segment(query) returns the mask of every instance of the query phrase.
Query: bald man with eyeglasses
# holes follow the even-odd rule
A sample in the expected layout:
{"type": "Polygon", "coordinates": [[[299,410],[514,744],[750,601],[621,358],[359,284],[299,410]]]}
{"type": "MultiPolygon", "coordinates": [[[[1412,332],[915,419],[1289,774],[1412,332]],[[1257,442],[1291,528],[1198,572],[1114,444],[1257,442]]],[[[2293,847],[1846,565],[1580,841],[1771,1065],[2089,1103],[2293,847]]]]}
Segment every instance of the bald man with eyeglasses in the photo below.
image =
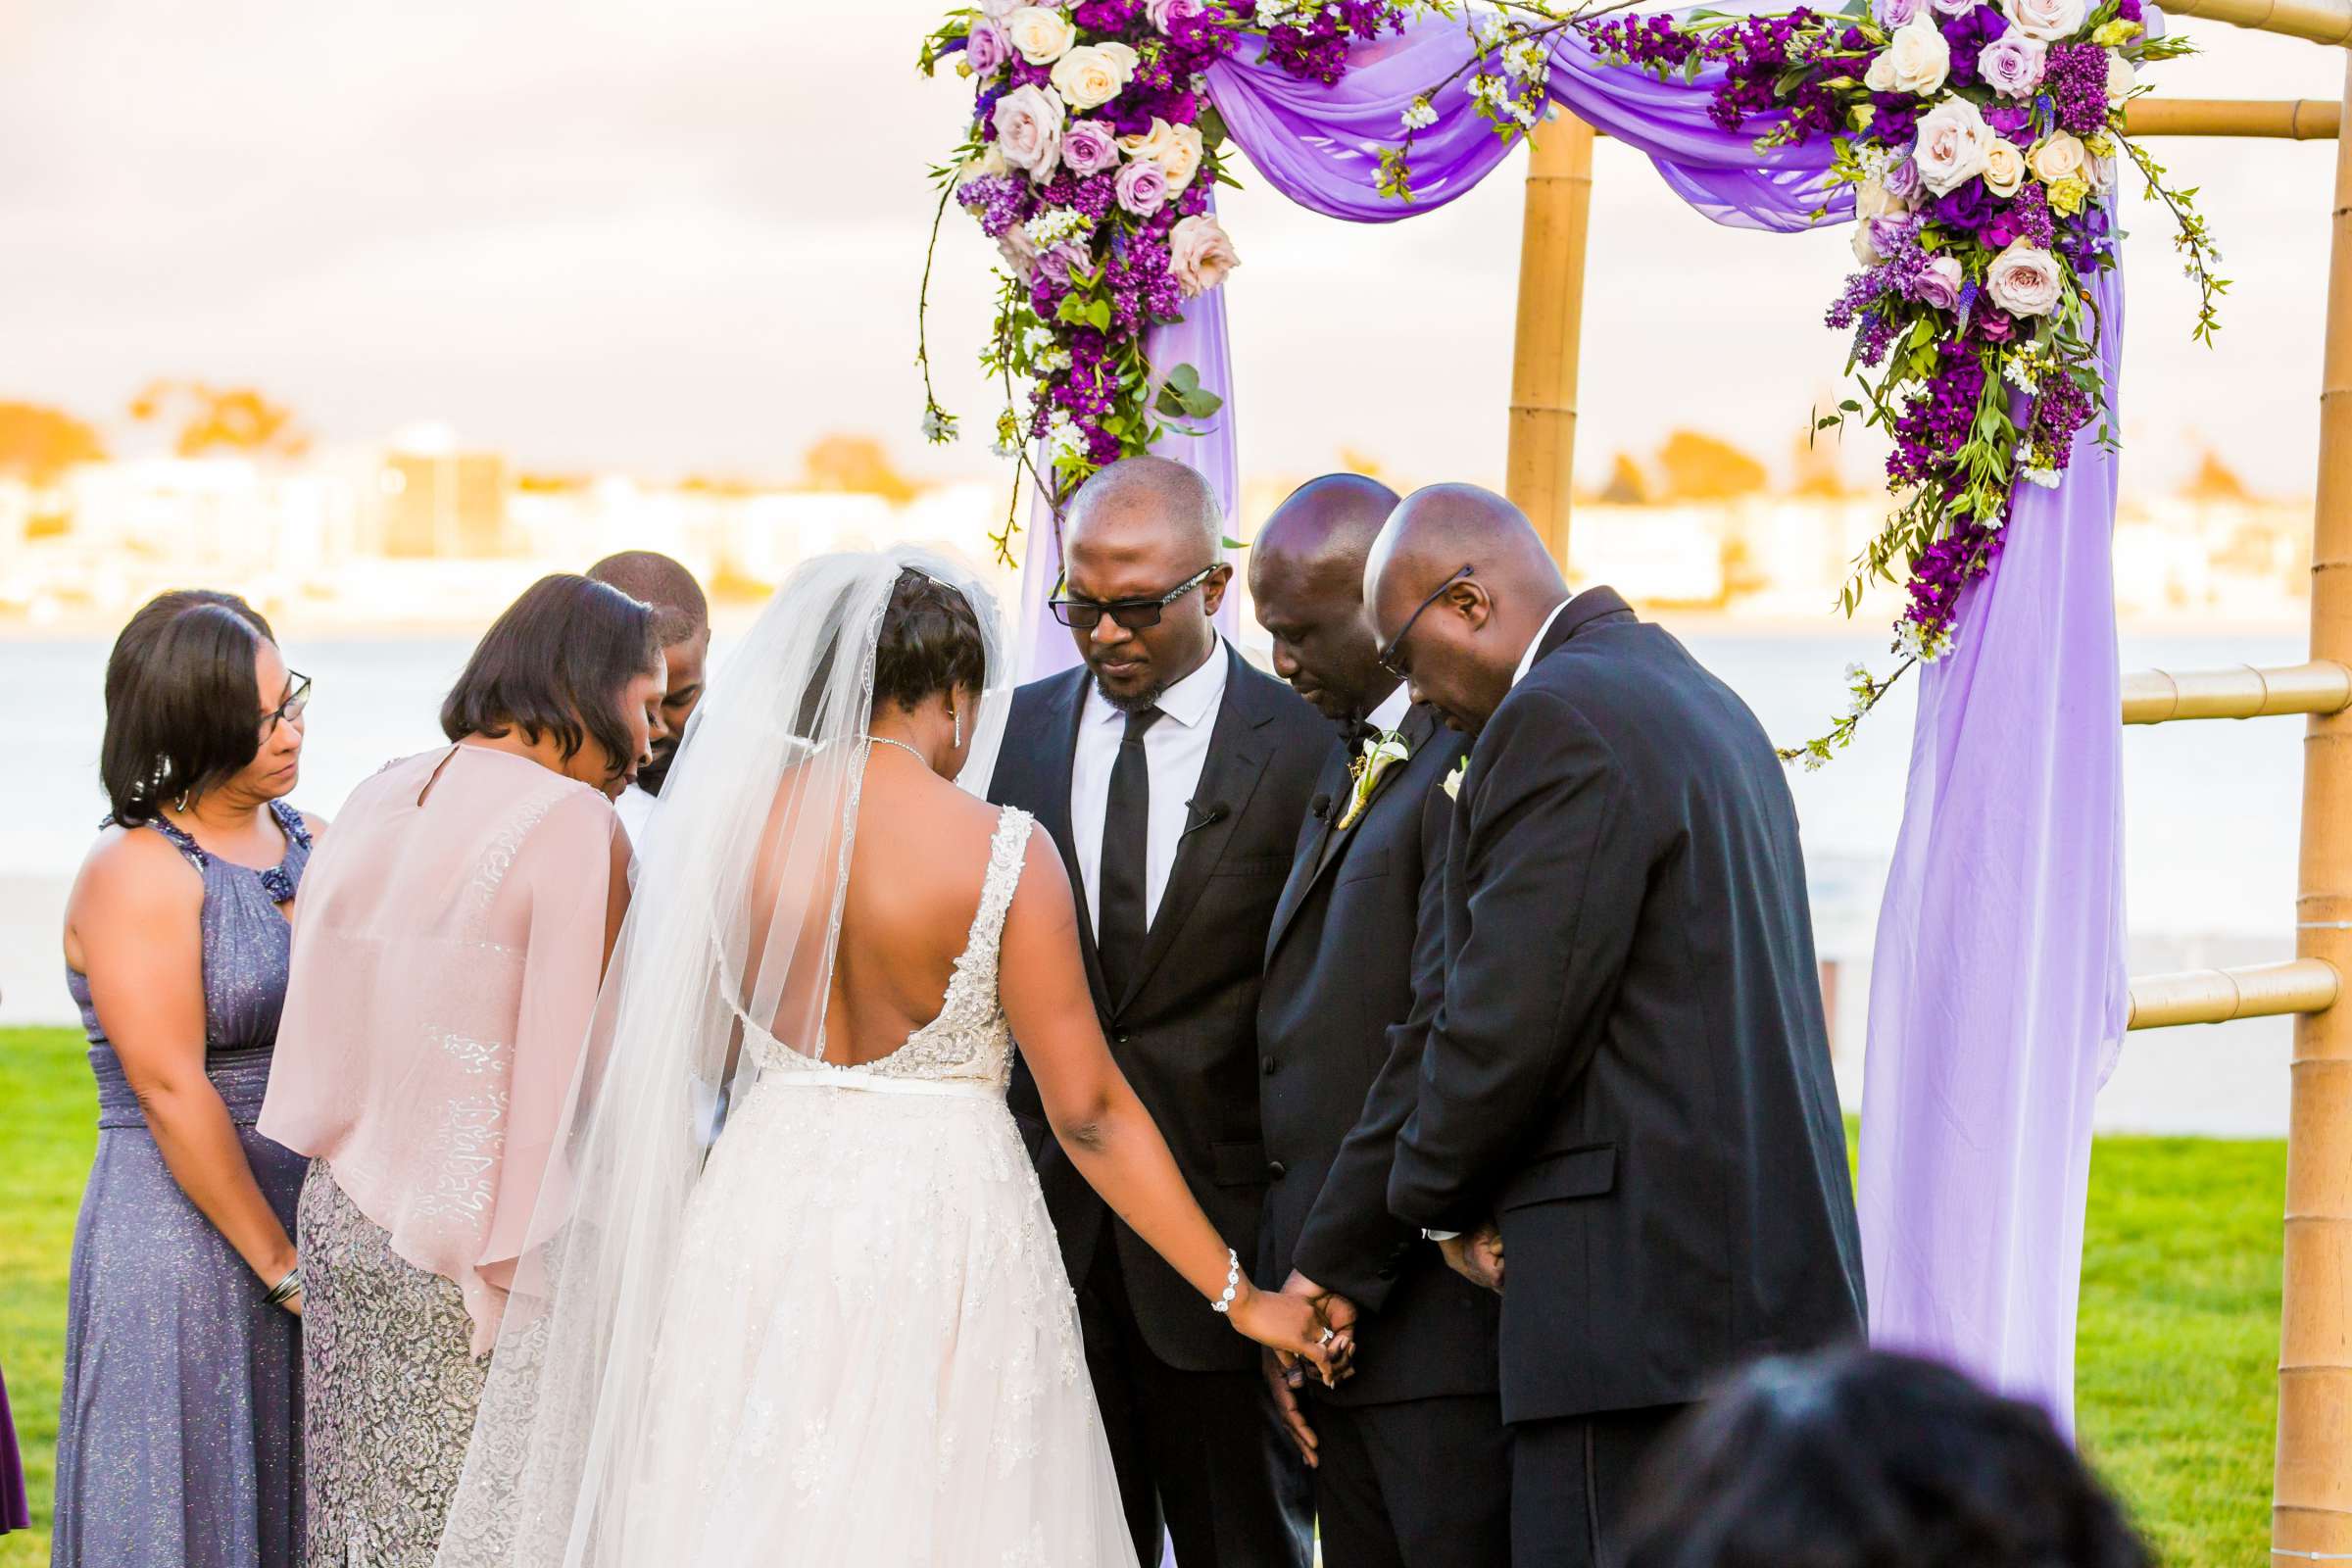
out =
{"type": "MultiPolygon", "coordinates": [[[[1247,664],[1210,622],[1233,575],[1219,554],[1225,524],[1214,493],[1194,470],[1161,458],[1131,458],[1100,471],[1074,497],[1063,524],[1064,581],[1052,610],[1076,642],[1081,666],[1019,689],[989,798],[1030,810],[1058,846],[1077,891],[1079,938],[1097,1008],[1115,1059],[1157,1123],[1198,1200],[1245,1262],[1254,1258],[1264,1195],[1286,1172],[1266,1156],[1259,1124],[1260,1060],[1255,1028],[1264,944],[1319,773],[1337,741],[1335,729],[1282,683],[1247,664]]],[[[1008,1099],[1025,1131],[1078,1303],[1087,1355],[1140,1563],[1157,1563],[1163,1525],[1182,1568],[1304,1568],[1313,1549],[1303,1466],[1276,1418],[1256,1355],[1093,1193],[1047,1131],[1034,1081],[1017,1064],[1008,1099]]]]}

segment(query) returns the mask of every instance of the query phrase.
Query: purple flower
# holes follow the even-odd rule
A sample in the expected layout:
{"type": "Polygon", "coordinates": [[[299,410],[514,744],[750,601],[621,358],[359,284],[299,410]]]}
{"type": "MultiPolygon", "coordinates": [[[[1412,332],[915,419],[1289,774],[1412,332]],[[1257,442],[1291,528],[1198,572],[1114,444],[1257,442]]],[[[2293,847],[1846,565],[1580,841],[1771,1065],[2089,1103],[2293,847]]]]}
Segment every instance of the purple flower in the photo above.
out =
{"type": "Polygon", "coordinates": [[[1937,254],[1929,259],[1912,280],[1912,295],[1921,303],[1935,309],[1948,311],[1956,309],[1966,277],[1959,260],[1948,254],[1937,254]]]}
{"type": "Polygon", "coordinates": [[[996,23],[986,20],[974,20],[965,46],[966,61],[978,76],[987,77],[1001,69],[1012,53],[1009,43],[1001,27],[996,23]]]}
{"type": "Polygon", "coordinates": [[[1962,16],[1968,13],[1977,4],[1979,0],[1931,0],[1932,9],[1938,15],[1949,18],[1962,16]]]}
{"type": "Polygon", "coordinates": [[[1995,217],[1995,199],[1979,178],[1972,178],[1931,203],[1930,209],[1938,223],[1950,228],[1973,232],[1995,217]]]}
{"type": "Polygon", "coordinates": [[[1984,45],[1978,56],[1977,69],[1984,84],[2000,95],[2013,100],[2029,99],[2043,76],[2047,50],[2046,44],[2011,29],[1984,45]]]}
{"type": "Polygon", "coordinates": [[[1093,259],[1090,251],[1085,245],[1065,240],[1047,248],[1038,255],[1035,264],[1037,276],[1059,288],[1066,288],[1071,284],[1073,268],[1092,268],[1093,259]]]}
{"type": "Polygon", "coordinates": [[[1887,171],[1884,178],[1885,188],[1889,196],[1907,204],[1914,204],[1924,187],[1923,178],[1916,163],[1907,153],[1887,171]]]}
{"type": "Polygon", "coordinates": [[[1115,184],[1116,198],[1120,207],[1137,217],[1149,218],[1157,213],[1168,198],[1167,178],[1155,160],[1142,159],[1128,164],[1118,171],[1115,184]]]}
{"type": "Polygon", "coordinates": [[[1885,28],[1890,31],[1912,21],[1927,8],[1927,0],[1872,0],[1872,17],[1885,28]]]}
{"type": "Polygon", "coordinates": [[[2031,123],[2032,110],[2024,106],[1988,105],[1981,113],[1987,125],[2002,136],[2014,139],[2027,130],[2031,123]]]}
{"type": "Polygon", "coordinates": [[[2052,45],[2048,51],[2041,88],[2052,104],[2052,112],[2059,126],[2079,136],[2089,136],[2107,127],[2110,110],[2107,89],[2109,63],[2106,49],[2091,43],[2052,45]]]}
{"type": "Polygon", "coordinates": [[[1986,45],[2009,31],[2008,23],[1998,10],[1988,5],[1975,4],[1940,27],[1950,51],[1951,84],[1960,87],[1975,85],[1979,79],[1980,58],[1986,45]]]}
{"type": "Polygon", "coordinates": [[[1061,155],[1063,164],[1079,175],[1090,175],[1114,167],[1118,162],[1119,154],[1115,136],[1110,128],[1099,120],[1075,120],[1064,129],[1061,155]]]}

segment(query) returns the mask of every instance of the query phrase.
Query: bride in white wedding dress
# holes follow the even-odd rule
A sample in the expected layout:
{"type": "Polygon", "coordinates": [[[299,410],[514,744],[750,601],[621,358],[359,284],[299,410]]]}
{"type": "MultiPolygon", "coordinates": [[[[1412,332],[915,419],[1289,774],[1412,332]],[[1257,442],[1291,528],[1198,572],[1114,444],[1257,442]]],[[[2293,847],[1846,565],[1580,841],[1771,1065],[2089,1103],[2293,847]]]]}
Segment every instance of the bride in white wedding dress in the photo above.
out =
{"type": "Polygon", "coordinates": [[[1063,1147],[1111,1206],[1244,1334],[1330,1369],[1329,1332],[1300,1299],[1256,1291],[1194,1201],[1155,1128],[1107,1054],[1080,964],[1071,891],[1058,855],[1023,812],[990,808],[949,781],[991,771],[1010,680],[992,600],[969,569],[921,552],[820,558],[796,571],[710,688],[665,788],[567,1122],[514,1284],[459,1494],[436,1560],[441,1568],[794,1564],[1110,1568],[1134,1557],[1081,1348],[1075,1305],[1029,1158],[1003,1100],[1016,1036],[1063,1147]],[[700,1134],[714,1095],[728,1110],[709,1149],[700,1134]]]}

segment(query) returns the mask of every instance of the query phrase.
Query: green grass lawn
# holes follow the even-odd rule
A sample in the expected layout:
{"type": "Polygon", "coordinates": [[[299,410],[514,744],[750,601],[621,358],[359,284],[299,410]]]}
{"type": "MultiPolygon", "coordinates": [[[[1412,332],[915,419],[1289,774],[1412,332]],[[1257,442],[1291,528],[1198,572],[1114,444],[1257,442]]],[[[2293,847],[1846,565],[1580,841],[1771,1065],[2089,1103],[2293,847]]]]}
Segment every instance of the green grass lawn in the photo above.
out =
{"type": "MultiPolygon", "coordinates": [[[[2179,1568],[2217,1568],[2259,1560],[2267,1544],[2284,1155],[2281,1143],[2110,1137],[2099,1142],[2094,1158],[2079,1348],[2079,1417],[2085,1447],[2129,1504],[2167,1563],[2179,1568]]],[[[0,1030],[0,1367],[5,1369],[34,1502],[34,1532],[0,1537],[0,1568],[45,1565],[68,1261],[74,1212],[94,1142],[94,1103],[78,1036],[64,1030],[0,1030]]]]}

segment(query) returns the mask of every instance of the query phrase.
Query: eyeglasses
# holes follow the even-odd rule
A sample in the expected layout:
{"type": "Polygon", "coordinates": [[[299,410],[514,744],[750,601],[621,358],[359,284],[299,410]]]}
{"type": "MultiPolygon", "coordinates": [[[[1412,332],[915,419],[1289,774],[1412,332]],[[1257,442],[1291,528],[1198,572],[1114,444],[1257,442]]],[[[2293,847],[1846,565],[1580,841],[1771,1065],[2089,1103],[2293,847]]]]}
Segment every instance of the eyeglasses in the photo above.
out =
{"type": "Polygon", "coordinates": [[[1075,598],[1056,597],[1048,602],[1056,619],[1062,624],[1085,632],[1095,629],[1106,613],[1123,629],[1140,630],[1159,624],[1164,610],[1200,586],[1218,568],[1213,564],[1161,596],[1103,602],[1075,598]]]}
{"type": "Polygon", "coordinates": [[[263,715],[261,721],[261,739],[266,742],[273,733],[281,720],[299,722],[306,709],[312,686],[310,677],[289,669],[288,673],[294,683],[291,692],[279,706],[263,715]]]}
{"type": "Polygon", "coordinates": [[[1449,576],[1416,608],[1395,636],[1376,656],[1381,668],[1400,681],[1409,678],[1409,668],[1397,661],[1405,639],[1421,615],[1450,589],[1453,584],[1473,574],[1474,564],[1465,564],[1449,576]]]}

